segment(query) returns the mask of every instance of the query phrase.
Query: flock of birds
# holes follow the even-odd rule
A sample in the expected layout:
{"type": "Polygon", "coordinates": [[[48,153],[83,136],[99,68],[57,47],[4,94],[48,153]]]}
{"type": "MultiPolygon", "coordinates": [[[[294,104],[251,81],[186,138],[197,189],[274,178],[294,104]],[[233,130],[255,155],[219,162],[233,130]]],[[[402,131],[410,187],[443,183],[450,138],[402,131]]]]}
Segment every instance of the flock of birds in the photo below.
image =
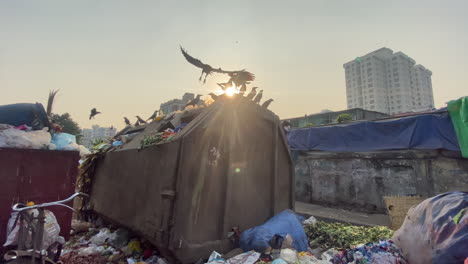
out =
{"type": "MultiPolygon", "coordinates": [[[[206,83],[206,79],[208,75],[212,75],[214,73],[219,73],[226,74],[230,77],[227,83],[218,83],[218,85],[225,93],[228,88],[237,87],[239,96],[244,97],[247,90],[247,86],[250,82],[255,80],[255,75],[245,70],[229,71],[218,68],[217,69],[191,56],[181,47],[180,48],[183,55],[188,62],[197,67],[203,69],[198,81],[201,81],[204,75],[203,83],[206,83]]],[[[247,99],[252,101],[257,104],[260,104],[263,94],[263,90],[261,90],[257,93],[258,87],[253,87],[249,93],[245,97],[247,99]]],[[[139,126],[145,124],[149,121],[154,119],[159,116],[161,110],[156,110],[146,121],[139,116],[135,116],[137,119],[133,126],[139,126]]],[[[194,107],[200,104],[202,95],[197,95],[196,97],[185,105],[184,109],[190,106],[194,107]]],[[[93,119],[97,115],[102,113],[93,108],[88,119],[93,119]]],[[[267,109],[274,99],[265,100],[261,105],[263,108],[267,109]]],[[[211,98],[216,101],[223,95],[217,95],[213,93],[210,93],[211,98]]],[[[124,121],[127,126],[132,126],[131,121],[126,117],[124,117],[124,121]]]]}
{"type": "MultiPolygon", "coordinates": [[[[218,87],[219,85],[223,91],[231,87],[235,87],[239,89],[239,95],[243,97],[247,90],[247,86],[250,82],[255,80],[255,75],[245,70],[246,69],[235,71],[227,71],[220,68],[215,68],[208,64],[203,63],[202,61],[193,57],[187,53],[187,51],[180,47],[181,52],[187,61],[191,64],[197,67],[203,69],[198,81],[201,81],[204,73],[205,75],[203,82],[205,84],[207,76],[213,74],[214,72],[219,73],[228,74],[230,78],[227,83],[218,83],[218,87]]],[[[253,101],[257,104],[259,104],[263,96],[263,90],[260,90],[257,95],[257,91],[258,87],[253,87],[251,91],[247,94],[246,98],[253,101]]],[[[267,108],[273,101],[273,99],[269,99],[262,104],[262,107],[267,108]]],[[[212,93],[208,94],[216,101],[219,96],[212,93]]]]}

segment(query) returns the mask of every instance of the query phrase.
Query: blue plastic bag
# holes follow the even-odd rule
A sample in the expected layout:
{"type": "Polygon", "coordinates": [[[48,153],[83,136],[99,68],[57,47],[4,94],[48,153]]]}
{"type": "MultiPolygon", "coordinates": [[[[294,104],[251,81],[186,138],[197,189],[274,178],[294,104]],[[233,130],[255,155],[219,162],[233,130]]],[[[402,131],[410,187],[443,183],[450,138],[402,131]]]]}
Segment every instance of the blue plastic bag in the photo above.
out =
{"type": "Polygon", "coordinates": [[[66,133],[56,133],[58,134],[53,134],[52,139],[52,143],[56,145],[57,149],[56,147],[57,150],[61,150],[66,146],[73,143],[76,143],[76,137],[73,135],[66,133]]]}
{"type": "Polygon", "coordinates": [[[277,234],[285,238],[288,233],[293,239],[293,247],[299,252],[308,250],[308,241],[304,229],[302,225],[303,217],[296,214],[290,210],[285,210],[270,219],[262,225],[246,230],[240,235],[240,247],[245,251],[254,250],[258,252],[263,252],[270,246],[269,243],[272,238],[277,234]]]}

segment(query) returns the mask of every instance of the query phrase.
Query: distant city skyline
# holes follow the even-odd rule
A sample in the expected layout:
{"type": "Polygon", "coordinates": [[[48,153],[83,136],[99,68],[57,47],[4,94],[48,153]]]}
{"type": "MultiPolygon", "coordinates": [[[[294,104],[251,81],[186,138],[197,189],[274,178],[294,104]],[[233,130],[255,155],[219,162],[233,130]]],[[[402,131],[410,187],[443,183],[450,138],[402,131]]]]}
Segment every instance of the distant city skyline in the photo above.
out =
{"type": "Polygon", "coordinates": [[[120,0],[42,1],[4,0],[0,2],[0,104],[46,102],[49,90],[60,89],[53,110],[57,114],[68,112],[81,127],[90,127],[95,124],[106,127],[124,128],[123,117],[149,116],[162,104],[186,92],[205,95],[218,90],[217,82],[226,82],[227,76],[214,74],[208,78],[205,85],[197,80],[201,71],[186,62],[179,50],[180,44],[193,56],[215,67],[226,69],[247,69],[257,76],[252,85],[264,90],[264,100],[271,98],[275,100],[269,108],[283,119],[319,112],[323,109],[342,110],[347,108],[345,81],[342,64],[360,55],[384,47],[404,52],[432,71],[432,82],[436,107],[444,107],[446,102],[468,94],[468,25],[468,2],[458,0],[447,2],[433,0],[417,1],[377,1],[367,0],[345,1],[320,1],[300,0],[292,2],[264,0],[212,1],[136,1],[120,0]],[[102,113],[89,121],[90,110],[95,107],[102,113]]]}
{"type": "Polygon", "coordinates": [[[388,114],[396,114],[429,110],[434,108],[434,103],[433,90],[431,78],[432,72],[421,65],[416,63],[416,61],[406,54],[400,51],[395,53],[389,48],[384,47],[364,55],[359,56],[355,59],[344,64],[343,66],[345,74],[347,101],[348,110],[356,107],[388,114]]]}

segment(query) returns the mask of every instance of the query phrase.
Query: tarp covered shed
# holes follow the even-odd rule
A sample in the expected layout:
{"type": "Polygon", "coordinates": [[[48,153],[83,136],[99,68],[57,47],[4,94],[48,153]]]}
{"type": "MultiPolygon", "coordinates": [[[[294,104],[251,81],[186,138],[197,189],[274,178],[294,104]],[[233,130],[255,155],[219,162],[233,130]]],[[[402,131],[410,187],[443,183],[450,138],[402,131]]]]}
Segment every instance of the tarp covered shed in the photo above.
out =
{"type": "Polygon", "coordinates": [[[389,150],[406,149],[417,149],[421,150],[442,149],[453,151],[460,151],[456,134],[451,120],[449,114],[443,110],[437,112],[398,118],[340,124],[299,129],[291,131],[288,136],[288,140],[291,150],[343,152],[359,152],[389,150]]]}
{"type": "Polygon", "coordinates": [[[285,209],[293,207],[294,188],[293,167],[285,138],[278,117],[271,112],[242,97],[221,99],[209,106],[200,110],[199,114],[170,142],[138,150],[140,143],[144,136],[153,133],[168,125],[163,122],[153,122],[120,149],[106,154],[99,162],[93,180],[91,196],[91,204],[95,212],[113,221],[123,225],[139,233],[159,247],[161,251],[167,250],[183,263],[195,262],[200,258],[206,257],[212,251],[225,252],[233,247],[228,236],[233,227],[239,227],[241,231],[260,224],[285,209]]]}

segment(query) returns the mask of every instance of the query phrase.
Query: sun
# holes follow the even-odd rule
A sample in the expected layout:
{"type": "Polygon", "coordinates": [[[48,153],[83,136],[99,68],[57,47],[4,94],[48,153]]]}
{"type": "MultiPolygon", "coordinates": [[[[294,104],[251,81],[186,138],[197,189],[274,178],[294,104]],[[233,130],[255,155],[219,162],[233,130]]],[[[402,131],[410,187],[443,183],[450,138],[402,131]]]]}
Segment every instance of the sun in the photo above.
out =
{"type": "Polygon", "coordinates": [[[225,93],[227,96],[232,96],[236,93],[236,89],[233,87],[228,87],[230,88],[226,88],[225,93]]]}

